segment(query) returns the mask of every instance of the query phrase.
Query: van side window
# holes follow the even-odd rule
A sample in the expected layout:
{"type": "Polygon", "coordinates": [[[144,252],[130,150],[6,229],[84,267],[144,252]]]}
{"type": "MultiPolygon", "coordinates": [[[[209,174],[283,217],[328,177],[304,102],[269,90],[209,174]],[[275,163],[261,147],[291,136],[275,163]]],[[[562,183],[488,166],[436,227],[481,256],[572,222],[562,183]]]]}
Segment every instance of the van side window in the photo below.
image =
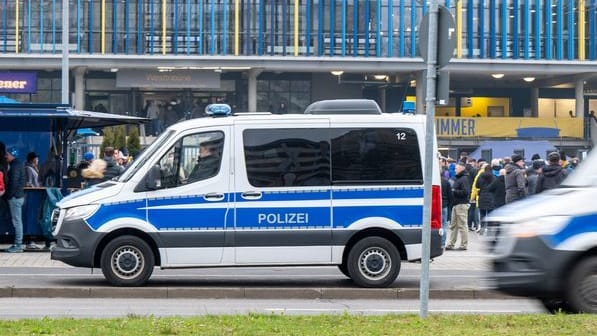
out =
{"type": "Polygon", "coordinates": [[[418,184],[422,183],[422,170],[420,152],[416,131],[405,128],[353,128],[349,129],[331,129],[332,149],[332,184],[377,184],[392,183],[409,184],[414,183],[418,184]]]}
{"type": "Polygon", "coordinates": [[[245,130],[243,134],[246,169],[249,182],[252,186],[259,187],[315,186],[330,186],[330,154],[329,129],[325,129],[255,129],[245,130]]]}
{"type": "Polygon", "coordinates": [[[221,132],[205,132],[186,136],[182,138],[163,155],[157,163],[160,173],[160,184],[159,188],[174,188],[183,185],[203,180],[217,175],[220,169],[222,152],[224,143],[224,134],[221,132]]]}

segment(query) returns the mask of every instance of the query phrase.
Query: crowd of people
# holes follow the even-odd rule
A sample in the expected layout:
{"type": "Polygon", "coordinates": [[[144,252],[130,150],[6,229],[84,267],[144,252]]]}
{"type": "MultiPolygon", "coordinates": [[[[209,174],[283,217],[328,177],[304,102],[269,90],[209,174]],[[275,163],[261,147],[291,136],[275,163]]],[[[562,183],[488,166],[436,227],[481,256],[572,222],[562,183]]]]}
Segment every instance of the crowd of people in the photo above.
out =
{"type": "MultiPolygon", "coordinates": [[[[39,156],[34,152],[28,153],[24,164],[20,159],[19,149],[12,147],[8,149],[4,143],[0,141],[0,218],[9,218],[14,228],[15,235],[13,244],[4,252],[13,253],[19,253],[25,250],[42,249],[31,240],[25,245],[23,239],[23,209],[25,202],[25,188],[42,188],[39,165],[39,156]]],[[[109,180],[121,174],[130,160],[126,149],[120,150],[110,147],[105,147],[103,159],[95,159],[93,153],[88,152],[83,155],[83,159],[78,165],[84,180],[83,187],[92,185],[109,180]]],[[[49,242],[45,242],[47,248],[49,242]]]]}
{"type": "MultiPolygon", "coordinates": [[[[15,237],[13,245],[8,248],[5,252],[14,253],[23,252],[25,245],[23,243],[23,208],[25,201],[25,188],[36,188],[40,187],[38,160],[38,155],[34,152],[27,153],[26,164],[19,159],[20,154],[18,149],[13,147],[9,148],[2,142],[0,142],[0,217],[4,218],[9,217],[15,231],[15,237]]],[[[25,246],[29,249],[39,249],[41,248],[32,241],[25,246]]]]}
{"type": "Polygon", "coordinates": [[[483,159],[476,160],[463,151],[458,161],[448,158],[442,158],[441,162],[442,188],[442,213],[444,234],[442,238],[442,245],[447,250],[468,250],[468,231],[486,235],[487,231],[483,220],[490,212],[506,204],[520,200],[530,195],[539,193],[557,187],[578,164],[578,159],[574,157],[568,160],[564,152],[550,152],[545,160],[537,154],[533,155],[528,166],[521,154],[516,154],[499,159],[492,159],[490,163],[483,159]],[[460,235],[460,246],[455,246],[460,235]],[[448,230],[451,234],[447,240],[448,230]]]}
{"type": "Polygon", "coordinates": [[[82,183],[82,187],[87,187],[106,181],[110,180],[122,174],[128,164],[130,158],[126,149],[125,148],[117,149],[109,146],[104,148],[103,157],[101,158],[95,158],[93,152],[87,152],[83,154],[82,160],[77,167],[83,179],[82,183]]]}

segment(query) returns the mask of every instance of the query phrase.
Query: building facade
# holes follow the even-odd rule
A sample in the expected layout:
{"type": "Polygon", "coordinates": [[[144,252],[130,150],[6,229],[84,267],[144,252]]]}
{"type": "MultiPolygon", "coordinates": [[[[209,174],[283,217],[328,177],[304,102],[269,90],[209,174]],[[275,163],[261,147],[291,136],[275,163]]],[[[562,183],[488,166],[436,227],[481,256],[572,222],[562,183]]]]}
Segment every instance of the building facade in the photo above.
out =
{"type": "MultiPolygon", "coordinates": [[[[62,0],[1,0],[0,6],[0,84],[2,94],[21,101],[60,102],[61,93],[60,76],[62,47],[69,46],[71,103],[77,108],[145,116],[150,101],[158,102],[163,109],[161,116],[167,124],[189,115],[211,102],[227,101],[238,110],[299,113],[312,101],[331,98],[369,98],[377,100],[386,112],[401,112],[405,101],[415,101],[417,111],[423,111],[423,72],[425,65],[418,52],[419,24],[428,10],[428,2],[416,0],[323,0],[301,1],[227,0],[69,0],[69,41],[62,42],[62,0]],[[35,75],[35,88],[18,88],[21,77],[35,75]]],[[[512,138],[547,139],[572,152],[592,146],[591,131],[597,123],[590,115],[597,107],[597,81],[594,77],[597,63],[597,0],[439,0],[455,16],[456,47],[453,59],[445,69],[451,74],[449,103],[437,109],[439,143],[454,151],[471,147],[488,138],[508,139],[512,138]],[[510,125],[502,132],[496,132],[496,125],[510,125]],[[509,129],[535,129],[522,132],[506,131],[509,129]]]]}

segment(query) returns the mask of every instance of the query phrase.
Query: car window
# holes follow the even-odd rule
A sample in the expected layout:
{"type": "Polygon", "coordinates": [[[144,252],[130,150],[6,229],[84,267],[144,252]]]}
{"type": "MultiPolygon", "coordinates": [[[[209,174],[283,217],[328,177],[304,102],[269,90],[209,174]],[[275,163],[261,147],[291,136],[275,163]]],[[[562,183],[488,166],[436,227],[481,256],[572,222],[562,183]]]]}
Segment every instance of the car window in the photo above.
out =
{"type": "Polygon", "coordinates": [[[174,145],[159,159],[158,163],[160,174],[160,188],[174,188],[179,186],[204,180],[217,175],[220,169],[224,142],[224,133],[217,131],[213,132],[206,132],[189,135],[182,138],[174,145]]]}

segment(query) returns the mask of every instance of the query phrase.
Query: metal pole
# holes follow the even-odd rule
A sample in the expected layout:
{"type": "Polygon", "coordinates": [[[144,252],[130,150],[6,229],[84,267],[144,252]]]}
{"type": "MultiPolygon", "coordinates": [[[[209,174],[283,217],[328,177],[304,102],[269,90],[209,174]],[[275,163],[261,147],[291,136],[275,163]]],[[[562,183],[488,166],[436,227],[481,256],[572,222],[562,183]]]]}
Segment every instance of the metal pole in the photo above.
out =
{"type": "Polygon", "coordinates": [[[70,99],[69,98],[69,0],[62,0],[62,72],[61,85],[62,95],[61,104],[69,104],[70,99]]]}
{"type": "Polygon", "coordinates": [[[425,160],[424,175],[424,206],[422,236],[421,273],[420,288],[420,318],[426,318],[428,313],[429,285],[430,238],[431,232],[431,209],[432,181],[434,162],[437,158],[434,152],[434,137],[435,91],[436,65],[437,61],[438,9],[437,0],[429,0],[429,22],[426,71],[426,93],[425,97],[426,115],[425,160]]]}

